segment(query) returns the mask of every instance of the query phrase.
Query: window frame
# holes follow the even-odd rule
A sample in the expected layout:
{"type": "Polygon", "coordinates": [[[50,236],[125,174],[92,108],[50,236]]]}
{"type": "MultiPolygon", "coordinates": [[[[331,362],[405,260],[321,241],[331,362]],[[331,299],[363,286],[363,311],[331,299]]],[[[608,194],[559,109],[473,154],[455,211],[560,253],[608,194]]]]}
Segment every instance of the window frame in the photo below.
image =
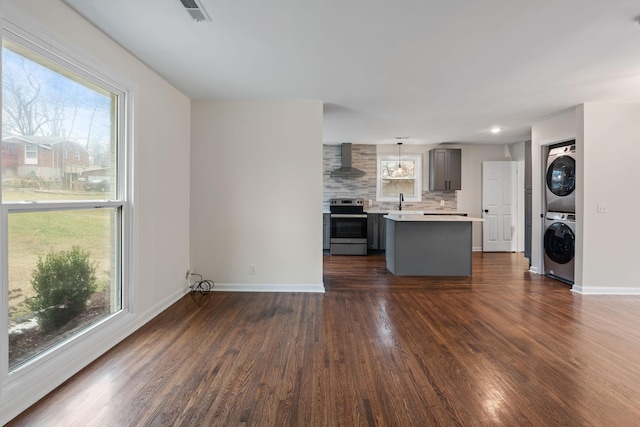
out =
{"type": "Polygon", "coordinates": [[[414,196],[410,196],[404,195],[404,202],[418,202],[422,201],[422,154],[408,154],[399,155],[383,154],[377,155],[376,164],[376,201],[383,202],[398,202],[398,195],[392,196],[382,196],[382,180],[383,182],[381,162],[385,161],[414,161],[415,163],[414,176],[414,196]]]}
{"type": "Polygon", "coordinates": [[[133,314],[133,291],[132,280],[135,274],[131,257],[135,243],[132,226],[134,215],[132,207],[133,181],[133,146],[132,141],[133,99],[136,92],[135,85],[102,65],[97,66],[89,59],[75,52],[71,55],[50,41],[45,42],[32,32],[26,31],[6,20],[2,24],[2,37],[62,67],[116,95],[117,109],[114,119],[115,123],[114,134],[116,138],[115,156],[114,160],[117,165],[115,178],[116,184],[113,199],[105,200],[32,201],[6,202],[2,201],[2,187],[0,183],[1,228],[0,237],[0,279],[1,283],[0,330],[0,340],[3,349],[8,349],[8,219],[10,213],[91,209],[116,209],[118,225],[114,253],[118,264],[116,271],[121,297],[120,309],[40,353],[27,362],[9,371],[9,353],[3,351],[0,355],[0,381],[4,387],[10,384],[19,384],[22,378],[48,371],[53,366],[59,365],[64,359],[65,355],[84,347],[88,349],[97,338],[126,325],[128,316],[133,314]]]}

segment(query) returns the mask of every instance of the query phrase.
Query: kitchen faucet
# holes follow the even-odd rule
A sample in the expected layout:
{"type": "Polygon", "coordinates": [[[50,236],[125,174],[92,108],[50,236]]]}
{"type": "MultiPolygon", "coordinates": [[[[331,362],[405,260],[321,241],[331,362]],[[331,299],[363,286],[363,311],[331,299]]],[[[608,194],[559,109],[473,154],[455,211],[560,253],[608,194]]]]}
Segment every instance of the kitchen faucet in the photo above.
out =
{"type": "Polygon", "coordinates": [[[402,203],[404,200],[403,193],[400,193],[399,196],[398,210],[402,211],[402,203]]]}

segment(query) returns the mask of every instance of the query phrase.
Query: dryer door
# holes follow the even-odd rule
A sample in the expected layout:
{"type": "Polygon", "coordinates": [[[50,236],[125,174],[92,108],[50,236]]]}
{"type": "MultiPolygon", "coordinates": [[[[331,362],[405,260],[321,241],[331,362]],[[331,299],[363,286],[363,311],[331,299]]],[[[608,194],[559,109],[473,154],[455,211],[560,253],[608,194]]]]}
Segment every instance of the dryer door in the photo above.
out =
{"type": "Polygon", "coordinates": [[[555,222],[548,227],[544,235],[544,249],[547,256],[553,261],[559,264],[565,264],[573,260],[575,248],[575,236],[570,227],[563,223],[559,222],[555,222]]]}
{"type": "Polygon", "coordinates": [[[565,155],[556,158],[548,167],[546,177],[547,189],[557,196],[562,197],[571,194],[575,188],[575,161],[573,157],[565,155]]]}

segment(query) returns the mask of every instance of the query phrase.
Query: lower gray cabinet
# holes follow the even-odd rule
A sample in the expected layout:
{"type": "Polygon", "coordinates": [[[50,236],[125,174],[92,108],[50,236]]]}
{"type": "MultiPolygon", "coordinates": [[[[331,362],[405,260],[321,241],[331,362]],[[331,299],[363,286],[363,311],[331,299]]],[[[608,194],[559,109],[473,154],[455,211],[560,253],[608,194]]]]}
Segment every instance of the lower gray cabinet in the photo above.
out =
{"type": "Polygon", "coordinates": [[[386,220],[384,217],[385,213],[380,214],[368,214],[367,219],[367,248],[373,250],[386,250],[386,220]]]}
{"type": "Polygon", "coordinates": [[[330,214],[328,213],[323,213],[323,250],[329,250],[330,248],[330,214]]]}
{"type": "Polygon", "coordinates": [[[379,245],[379,214],[367,214],[367,249],[377,250],[379,245]]]}
{"type": "Polygon", "coordinates": [[[384,217],[385,214],[381,214],[379,219],[378,230],[379,237],[378,242],[378,249],[381,250],[386,250],[386,227],[387,221],[384,217]]]}

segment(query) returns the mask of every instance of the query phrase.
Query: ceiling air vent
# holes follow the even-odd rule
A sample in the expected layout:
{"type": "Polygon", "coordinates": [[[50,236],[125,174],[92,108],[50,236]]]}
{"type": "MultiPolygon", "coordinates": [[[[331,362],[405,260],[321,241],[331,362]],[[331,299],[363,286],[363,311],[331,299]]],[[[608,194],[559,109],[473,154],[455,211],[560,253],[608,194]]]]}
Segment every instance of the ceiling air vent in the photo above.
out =
{"type": "Polygon", "coordinates": [[[193,20],[198,22],[205,21],[211,21],[210,17],[202,6],[198,0],[180,0],[180,1],[193,20]]]}

